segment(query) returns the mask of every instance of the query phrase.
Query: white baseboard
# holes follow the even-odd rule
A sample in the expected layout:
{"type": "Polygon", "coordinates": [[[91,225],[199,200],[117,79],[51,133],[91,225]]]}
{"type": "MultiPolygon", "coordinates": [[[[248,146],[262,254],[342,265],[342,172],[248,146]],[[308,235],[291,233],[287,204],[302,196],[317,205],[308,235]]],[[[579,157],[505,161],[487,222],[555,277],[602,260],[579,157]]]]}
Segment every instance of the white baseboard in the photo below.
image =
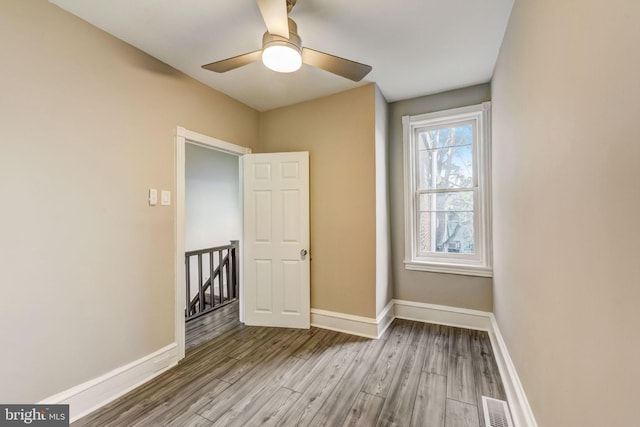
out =
{"type": "Polygon", "coordinates": [[[317,309],[311,309],[311,326],[345,333],[374,339],[378,338],[377,332],[378,328],[376,319],[317,309]]]}
{"type": "Polygon", "coordinates": [[[525,393],[514,366],[494,315],[490,314],[491,327],[489,333],[495,358],[499,369],[509,404],[516,426],[529,427],[537,427],[537,423],[534,416],[525,393]]]}
{"type": "Polygon", "coordinates": [[[73,422],[101,407],[148,381],[170,368],[176,365],[179,360],[178,356],[177,345],[173,343],[157,351],[91,380],[45,399],[37,404],[70,404],[70,421],[73,422]]]}
{"type": "Polygon", "coordinates": [[[390,301],[380,314],[375,319],[371,318],[317,309],[311,309],[311,325],[319,328],[331,330],[374,339],[379,338],[384,332],[395,318],[393,310],[393,301],[390,301]]]}
{"type": "Polygon", "coordinates": [[[491,327],[490,317],[491,313],[487,312],[453,307],[400,300],[393,300],[394,304],[395,317],[398,318],[465,328],[483,330],[489,331],[491,327]]]}

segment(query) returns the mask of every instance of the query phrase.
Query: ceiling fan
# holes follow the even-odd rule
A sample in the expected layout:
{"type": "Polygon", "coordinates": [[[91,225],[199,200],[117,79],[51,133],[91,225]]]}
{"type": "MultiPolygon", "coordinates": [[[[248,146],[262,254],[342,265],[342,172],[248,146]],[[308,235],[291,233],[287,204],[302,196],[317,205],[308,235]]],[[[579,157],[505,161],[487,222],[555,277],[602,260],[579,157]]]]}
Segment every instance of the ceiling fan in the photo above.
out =
{"type": "Polygon", "coordinates": [[[223,73],[260,60],[270,69],[280,72],[292,72],[298,70],[303,63],[313,66],[357,82],[363,78],[372,70],[371,66],[363,64],[311,49],[302,46],[300,37],[297,32],[297,24],[288,15],[297,0],[256,0],[267,29],[262,39],[262,49],[201,66],[202,68],[219,73],[223,73]]]}

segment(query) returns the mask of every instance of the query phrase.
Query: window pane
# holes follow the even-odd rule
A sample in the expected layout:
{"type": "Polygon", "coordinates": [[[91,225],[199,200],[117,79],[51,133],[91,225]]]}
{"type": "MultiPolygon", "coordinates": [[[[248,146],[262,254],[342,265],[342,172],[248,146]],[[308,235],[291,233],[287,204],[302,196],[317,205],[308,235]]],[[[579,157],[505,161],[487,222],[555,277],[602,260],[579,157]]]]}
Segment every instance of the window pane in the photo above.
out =
{"type": "Polygon", "coordinates": [[[471,188],[474,184],[473,175],[473,153],[471,145],[464,145],[460,146],[453,146],[431,150],[420,150],[418,157],[418,172],[419,176],[418,183],[419,189],[471,188]]]}
{"type": "Polygon", "coordinates": [[[473,212],[467,212],[452,211],[442,212],[428,211],[419,213],[419,234],[418,249],[420,254],[433,253],[456,253],[471,254],[475,253],[474,246],[473,212]]]}
{"type": "Polygon", "coordinates": [[[473,142],[473,124],[466,124],[462,125],[426,130],[419,129],[417,135],[419,143],[419,149],[433,149],[456,146],[467,145],[471,145],[473,142]]]}
{"type": "Polygon", "coordinates": [[[419,199],[419,209],[421,212],[428,211],[473,211],[474,203],[474,191],[463,191],[461,192],[452,192],[438,193],[420,194],[419,199]]]}

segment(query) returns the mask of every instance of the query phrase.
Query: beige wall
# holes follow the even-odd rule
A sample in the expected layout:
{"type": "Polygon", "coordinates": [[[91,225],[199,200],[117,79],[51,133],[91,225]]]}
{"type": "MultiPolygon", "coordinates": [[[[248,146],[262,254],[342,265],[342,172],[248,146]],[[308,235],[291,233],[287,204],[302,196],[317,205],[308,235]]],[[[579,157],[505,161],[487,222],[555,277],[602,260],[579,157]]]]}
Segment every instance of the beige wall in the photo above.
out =
{"type": "Polygon", "coordinates": [[[153,352],[174,341],[174,207],[147,206],[147,192],[150,187],[174,190],[174,132],[177,125],[251,148],[258,140],[259,113],[201,84],[42,0],[1,1],[0,6],[0,51],[2,55],[0,107],[0,193],[2,197],[0,229],[0,321],[2,348],[0,371],[0,402],[34,402],[83,382],[153,352]]]}
{"type": "Polygon", "coordinates": [[[371,84],[359,88],[311,101],[262,113],[260,117],[261,125],[260,150],[264,152],[310,151],[310,216],[311,238],[311,304],[313,308],[369,317],[376,316],[376,242],[375,145],[375,106],[376,86],[371,84]]]}
{"type": "Polygon", "coordinates": [[[640,323],[640,228],[638,221],[640,206],[640,145],[638,135],[640,79],[640,2],[628,0],[596,1],[516,0],[493,80],[493,98],[495,313],[539,426],[638,426],[637,406],[640,401],[640,334],[637,329],[640,323]]]}
{"type": "Polygon", "coordinates": [[[404,183],[402,116],[426,113],[477,104],[490,100],[490,86],[485,84],[423,97],[400,101],[389,104],[389,128],[390,150],[389,157],[391,222],[393,283],[393,297],[397,299],[487,311],[492,311],[492,282],[490,278],[486,278],[405,270],[404,265],[404,183]]]}

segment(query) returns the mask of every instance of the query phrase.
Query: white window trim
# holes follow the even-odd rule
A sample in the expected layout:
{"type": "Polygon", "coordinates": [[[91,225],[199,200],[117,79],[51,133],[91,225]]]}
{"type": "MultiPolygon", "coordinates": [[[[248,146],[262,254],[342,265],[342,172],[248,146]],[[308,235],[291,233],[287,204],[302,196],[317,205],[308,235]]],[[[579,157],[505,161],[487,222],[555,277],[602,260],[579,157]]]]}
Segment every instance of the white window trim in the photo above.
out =
{"type": "Polygon", "coordinates": [[[491,102],[485,102],[477,105],[412,116],[403,116],[404,181],[405,225],[405,269],[412,270],[489,277],[493,277],[492,260],[491,195],[491,128],[491,102]],[[478,193],[477,202],[481,205],[474,209],[477,217],[477,248],[478,256],[473,259],[460,255],[442,254],[426,258],[417,257],[415,198],[415,128],[460,120],[475,120],[477,128],[477,134],[481,138],[474,147],[477,154],[477,165],[478,193]]]}

